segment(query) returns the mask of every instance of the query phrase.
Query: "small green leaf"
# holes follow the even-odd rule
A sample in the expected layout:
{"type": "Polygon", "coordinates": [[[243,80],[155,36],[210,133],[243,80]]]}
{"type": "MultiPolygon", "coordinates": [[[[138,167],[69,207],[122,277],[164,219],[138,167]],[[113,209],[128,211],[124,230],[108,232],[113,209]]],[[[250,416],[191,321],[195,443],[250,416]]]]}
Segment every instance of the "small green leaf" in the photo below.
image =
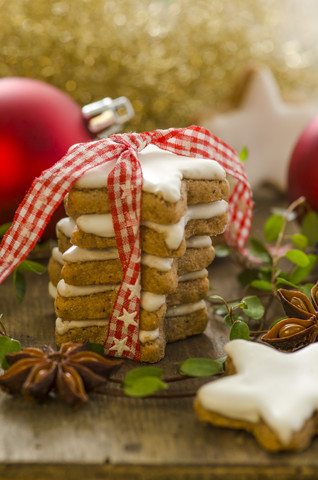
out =
{"type": "Polygon", "coordinates": [[[245,301],[241,301],[237,306],[237,308],[245,309],[246,307],[245,303],[243,302],[245,301]]]}
{"type": "Polygon", "coordinates": [[[311,246],[315,246],[318,242],[318,214],[313,211],[309,211],[305,216],[303,221],[301,230],[302,234],[306,236],[308,240],[309,245],[311,246]]]}
{"type": "Polygon", "coordinates": [[[93,342],[89,342],[87,346],[87,350],[91,351],[98,354],[102,356],[104,356],[104,347],[102,344],[93,342]]]}
{"type": "Polygon", "coordinates": [[[276,278],[276,284],[278,288],[281,285],[287,285],[292,287],[298,289],[298,285],[290,281],[285,278],[279,276],[279,277],[276,278]]]}
{"type": "Polygon", "coordinates": [[[278,238],[280,232],[284,224],[284,219],[283,215],[275,214],[268,218],[269,219],[265,222],[264,229],[264,233],[266,241],[270,243],[275,242],[278,238]]]}
{"type": "Polygon", "coordinates": [[[260,280],[255,280],[251,282],[250,286],[263,291],[272,291],[272,287],[271,283],[266,281],[260,280]]]}
{"type": "Polygon", "coordinates": [[[7,231],[8,231],[12,224],[12,222],[10,222],[0,225],[0,237],[4,236],[7,231]]]}
{"type": "Polygon", "coordinates": [[[7,336],[0,336],[0,367],[6,370],[9,366],[5,358],[5,355],[9,353],[13,353],[21,351],[21,347],[20,342],[14,339],[12,339],[7,336]]]}
{"type": "Polygon", "coordinates": [[[270,264],[270,266],[273,262],[272,256],[271,255],[263,243],[258,240],[254,238],[250,239],[251,246],[250,250],[250,254],[255,257],[260,259],[264,263],[270,264]]]}
{"type": "Polygon", "coordinates": [[[244,146],[241,151],[240,151],[238,155],[240,159],[243,163],[248,159],[248,154],[249,154],[247,146],[244,146]]]}
{"type": "Polygon", "coordinates": [[[239,321],[235,321],[231,328],[230,333],[230,340],[238,339],[242,339],[249,340],[249,330],[248,326],[245,322],[238,320],[239,321]]]}
{"type": "Polygon", "coordinates": [[[299,234],[294,234],[292,237],[292,241],[294,246],[299,249],[302,250],[306,249],[308,245],[308,238],[304,235],[297,233],[299,234]]]}
{"type": "Polygon", "coordinates": [[[13,273],[13,284],[15,293],[17,298],[20,303],[22,302],[25,295],[26,289],[26,281],[24,276],[19,270],[15,269],[13,273]]]}
{"type": "Polygon", "coordinates": [[[156,367],[148,366],[144,367],[139,367],[132,370],[127,373],[124,380],[124,385],[127,386],[131,386],[137,381],[146,377],[154,377],[159,378],[163,374],[163,370],[156,367]]]}
{"type": "Polygon", "coordinates": [[[153,394],[159,390],[165,389],[167,388],[167,384],[159,379],[158,377],[154,376],[144,376],[137,379],[130,384],[124,386],[124,390],[127,395],[137,397],[141,397],[148,396],[153,394]]]}
{"type": "Polygon", "coordinates": [[[244,306],[244,312],[248,317],[253,319],[255,320],[259,320],[263,317],[264,313],[264,307],[258,298],[259,297],[253,296],[243,297],[243,301],[246,306],[245,308],[244,306]]]}
{"type": "Polygon", "coordinates": [[[238,302],[236,301],[232,302],[229,302],[226,306],[225,304],[214,306],[214,310],[215,314],[222,316],[226,315],[228,312],[228,311],[232,306],[232,310],[238,307],[238,302]],[[227,309],[227,306],[229,308],[227,309]]]}
{"type": "Polygon", "coordinates": [[[124,380],[124,390],[127,395],[139,397],[151,395],[152,394],[159,390],[167,388],[166,383],[162,382],[159,377],[163,374],[163,370],[152,366],[145,367],[136,368],[128,372],[124,380]]]}
{"type": "Polygon", "coordinates": [[[315,265],[317,260],[317,256],[312,254],[310,254],[309,256],[308,254],[309,264],[305,267],[296,266],[289,276],[290,281],[296,284],[298,284],[302,282],[306,279],[313,269],[315,265]]]}
{"type": "Polygon", "coordinates": [[[217,245],[214,247],[215,251],[215,256],[218,258],[224,258],[230,255],[231,251],[231,249],[226,245],[217,245]]]}
{"type": "Polygon", "coordinates": [[[181,365],[179,369],[180,373],[186,375],[193,377],[206,377],[210,376],[215,375],[223,370],[223,367],[226,357],[214,360],[206,358],[190,358],[184,361],[181,365]]]}
{"type": "Polygon", "coordinates": [[[291,249],[286,252],[284,256],[290,260],[292,262],[298,266],[303,267],[307,267],[310,263],[310,261],[308,257],[305,253],[300,250],[296,249],[291,249]]]}
{"type": "Polygon", "coordinates": [[[220,302],[224,304],[226,303],[223,297],[222,297],[218,295],[209,295],[207,298],[211,300],[215,300],[220,302]]]}
{"type": "Polygon", "coordinates": [[[17,270],[21,271],[22,272],[27,272],[36,273],[40,274],[45,272],[46,270],[46,268],[44,266],[37,262],[28,260],[23,260],[17,268],[17,270]]]}

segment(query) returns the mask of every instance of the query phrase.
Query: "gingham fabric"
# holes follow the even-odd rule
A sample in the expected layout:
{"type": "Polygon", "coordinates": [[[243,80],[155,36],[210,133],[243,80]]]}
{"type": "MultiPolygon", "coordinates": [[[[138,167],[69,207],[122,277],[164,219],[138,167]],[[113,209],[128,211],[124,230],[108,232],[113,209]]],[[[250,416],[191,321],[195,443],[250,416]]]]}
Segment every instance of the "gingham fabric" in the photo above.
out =
{"type": "Polygon", "coordinates": [[[251,190],[242,164],[237,155],[230,147],[205,129],[195,126],[182,129],[157,130],[152,132],[114,135],[109,138],[87,143],[74,145],[62,159],[35,179],[30,189],[16,212],[12,226],[5,235],[0,247],[0,284],[24,258],[25,259],[41,236],[51,216],[73,185],[87,170],[115,159],[116,164],[108,179],[108,185],[112,217],[119,254],[124,274],[109,322],[108,334],[105,343],[105,351],[108,355],[126,357],[136,360],[140,359],[139,328],[140,279],[140,228],[142,177],[142,171],[136,154],[151,143],[163,149],[177,154],[198,158],[211,158],[220,163],[228,174],[236,179],[229,201],[229,227],[225,233],[227,242],[242,252],[251,228],[252,200],[251,190]]]}

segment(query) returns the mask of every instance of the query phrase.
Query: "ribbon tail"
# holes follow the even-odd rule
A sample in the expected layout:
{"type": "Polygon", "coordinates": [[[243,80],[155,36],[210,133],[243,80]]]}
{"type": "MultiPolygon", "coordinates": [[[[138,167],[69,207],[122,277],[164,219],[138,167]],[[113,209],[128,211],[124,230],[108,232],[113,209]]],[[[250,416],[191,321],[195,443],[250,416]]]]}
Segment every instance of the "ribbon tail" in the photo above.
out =
{"type": "Polygon", "coordinates": [[[104,139],[97,142],[78,144],[71,147],[66,155],[49,169],[42,172],[41,176],[34,180],[26,196],[17,209],[12,225],[3,238],[0,248],[0,283],[27,257],[41,236],[53,213],[76,181],[88,170],[115,158],[120,154],[123,148],[108,139],[104,139]]]}

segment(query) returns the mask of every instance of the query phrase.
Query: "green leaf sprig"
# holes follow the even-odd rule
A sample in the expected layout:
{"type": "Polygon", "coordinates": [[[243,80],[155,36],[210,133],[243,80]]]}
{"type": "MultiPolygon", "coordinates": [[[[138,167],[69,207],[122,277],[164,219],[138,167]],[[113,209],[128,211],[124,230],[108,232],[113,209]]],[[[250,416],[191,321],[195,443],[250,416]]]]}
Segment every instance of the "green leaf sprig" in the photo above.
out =
{"type": "Polygon", "coordinates": [[[216,301],[218,304],[222,304],[215,309],[216,314],[224,316],[224,321],[226,325],[230,330],[229,336],[230,340],[239,338],[249,340],[250,338],[249,322],[253,320],[259,324],[265,312],[265,308],[257,296],[249,296],[243,297],[241,301],[228,302],[222,297],[218,295],[210,295],[207,299],[213,302],[216,301]]]}
{"type": "Polygon", "coordinates": [[[153,394],[159,390],[167,389],[167,383],[162,381],[160,378],[163,374],[163,370],[155,367],[148,366],[146,367],[141,367],[134,369],[127,373],[123,385],[125,394],[130,396],[141,397],[148,396],[153,394]]]}
{"type": "Polygon", "coordinates": [[[249,152],[247,146],[244,146],[241,151],[240,151],[238,155],[240,160],[241,160],[242,164],[243,163],[248,159],[249,152]]]}
{"type": "Polygon", "coordinates": [[[311,233],[316,227],[316,221],[318,216],[310,214],[304,218],[305,229],[303,226],[301,232],[290,235],[286,233],[287,225],[295,210],[306,201],[302,196],[290,205],[287,210],[281,213],[276,213],[270,216],[265,223],[264,230],[265,243],[253,237],[250,241],[250,254],[256,258],[260,264],[248,269],[244,269],[239,275],[239,280],[245,288],[253,287],[252,288],[273,294],[281,287],[285,285],[308,292],[309,286],[303,283],[312,271],[317,261],[317,255],[305,251],[318,236],[314,239],[311,233]],[[307,237],[310,233],[312,238],[307,237]],[[288,260],[287,265],[286,269],[286,260],[288,260]]]}
{"type": "Polygon", "coordinates": [[[186,360],[181,364],[179,368],[179,372],[183,375],[187,375],[189,377],[207,377],[216,375],[223,372],[224,367],[224,363],[227,357],[223,357],[215,360],[207,358],[190,358],[186,360]]]}
{"type": "MultiPolygon", "coordinates": [[[[230,340],[237,338],[250,339],[251,330],[253,334],[265,333],[264,326],[271,302],[276,298],[276,291],[284,285],[301,291],[309,297],[313,284],[305,281],[311,273],[317,261],[317,254],[305,250],[318,244],[318,214],[311,212],[307,213],[303,220],[300,231],[292,234],[287,234],[287,228],[289,221],[295,218],[295,212],[297,208],[305,203],[305,199],[301,197],[290,205],[286,210],[274,213],[266,220],[263,230],[265,242],[256,238],[251,238],[249,252],[254,261],[251,267],[244,267],[238,275],[238,280],[246,291],[252,289],[258,291],[258,296],[253,295],[243,297],[242,300],[228,301],[217,295],[212,295],[207,298],[214,304],[215,313],[223,316],[225,323],[230,329],[229,336],[230,340]],[[268,301],[265,309],[258,297],[268,297],[268,301]],[[250,329],[252,323],[258,325],[258,330],[254,331],[250,329]]],[[[226,255],[221,246],[221,257],[226,255]]],[[[236,259],[241,259],[236,254],[236,259]]]]}
{"type": "Polygon", "coordinates": [[[21,351],[21,346],[19,341],[11,338],[7,335],[6,330],[2,321],[3,314],[0,314],[0,368],[6,370],[9,366],[5,357],[8,353],[13,353],[21,351]]]}
{"type": "MultiPolygon", "coordinates": [[[[214,376],[224,372],[224,364],[226,357],[214,360],[207,358],[187,358],[179,367],[179,376],[163,379],[161,378],[164,373],[163,369],[151,366],[141,367],[136,368],[128,372],[125,377],[123,384],[122,384],[125,395],[135,397],[146,397],[151,396],[160,391],[168,389],[168,384],[173,382],[187,379],[191,377],[201,378],[214,376]]],[[[171,394],[170,396],[175,396],[175,394],[171,394]]],[[[190,393],[191,397],[194,393],[190,393]]]]}

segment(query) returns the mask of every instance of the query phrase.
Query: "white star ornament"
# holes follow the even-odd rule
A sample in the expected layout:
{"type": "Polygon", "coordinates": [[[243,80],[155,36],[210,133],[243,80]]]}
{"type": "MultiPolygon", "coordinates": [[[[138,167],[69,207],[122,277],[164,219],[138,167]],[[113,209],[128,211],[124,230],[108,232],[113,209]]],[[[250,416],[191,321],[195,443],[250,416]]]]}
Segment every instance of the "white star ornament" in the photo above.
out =
{"type": "Polygon", "coordinates": [[[253,70],[244,89],[238,109],[231,110],[225,113],[220,113],[201,121],[202,125],[212,133],[226,142],[239,153],[246,146],[248,150],[248,158],[244,165],[251,186],[254,190],[263,183],[271,183],[281,190],[286,192],[289,160],[296,142],[305,127],[317,112],[317,107],[312,104],[287,103],[282,100],[277,84],[270,70],[266,68],[253,70]]]}

